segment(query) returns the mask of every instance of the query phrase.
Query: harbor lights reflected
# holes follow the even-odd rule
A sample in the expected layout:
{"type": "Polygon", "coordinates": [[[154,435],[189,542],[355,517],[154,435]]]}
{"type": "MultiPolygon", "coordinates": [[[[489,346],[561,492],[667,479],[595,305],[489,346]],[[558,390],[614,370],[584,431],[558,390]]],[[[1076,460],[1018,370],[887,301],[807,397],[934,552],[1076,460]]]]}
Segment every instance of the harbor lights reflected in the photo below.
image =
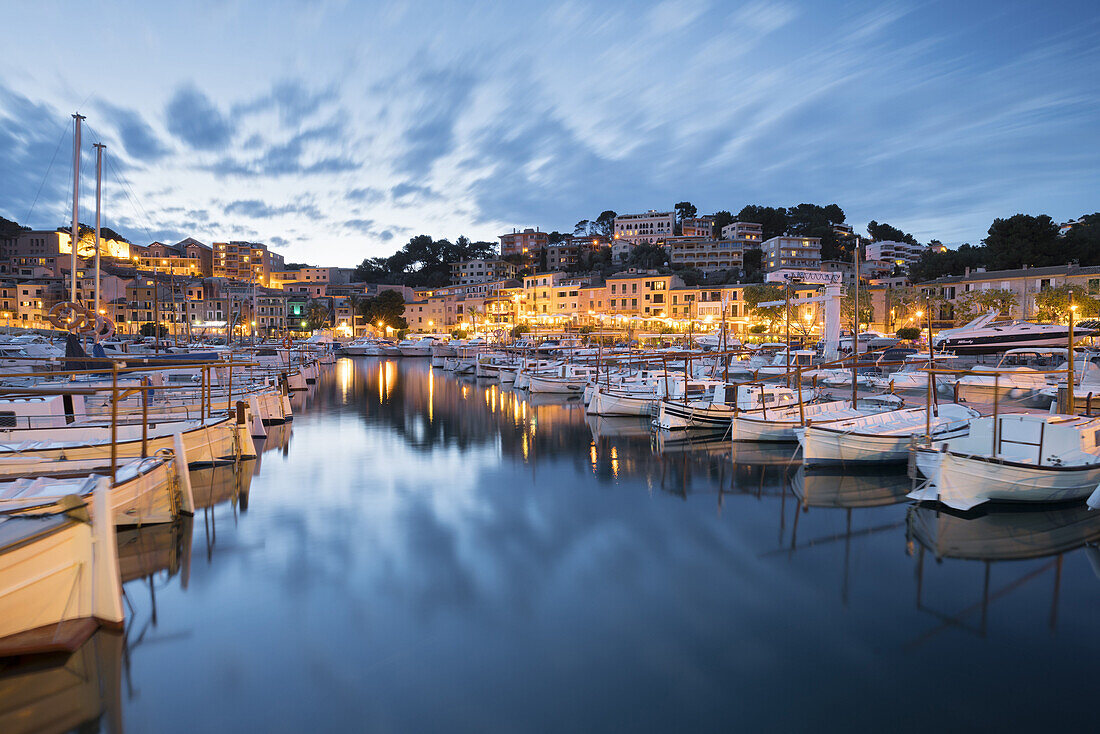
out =
{"type": "Polygon", "coordinates": [[[341,394],[341,402],[346,405],[348,401],[348,394],[351,383],[352,375],[353,370],[351,360],[347,358],[343,358],[337,362],[336,369],[338,382],[340,386],[341,394]]]}

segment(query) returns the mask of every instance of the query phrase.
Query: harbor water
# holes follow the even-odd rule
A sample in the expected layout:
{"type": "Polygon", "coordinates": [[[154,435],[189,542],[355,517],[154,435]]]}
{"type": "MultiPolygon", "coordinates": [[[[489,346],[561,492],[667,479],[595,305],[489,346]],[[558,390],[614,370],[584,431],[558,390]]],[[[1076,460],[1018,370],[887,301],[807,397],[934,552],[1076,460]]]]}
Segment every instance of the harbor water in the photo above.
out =
{"type": "Polygon", "coordinates": [[[0,670],[0,712],[33,711],[34,719],[8,718],[14,731],[64,730],[150,732],[241,731],[851,731],[1092,730],[1095,725],[1091,696],[1100,646],[1100,515],[1080,505],[1019,510],[990,508],[963,517],[911,503],[906,473],[808,473],[788,445],[737,447],[718,434],[652,434],[645,420],[587,417],[579,397],[536,395],[430,368],[428,359],[341,358],[309,392],[296,395],[294,422],[271,428],[258,461],[192,472],[197,514],[185,522],[119,533],[128,622],[123,633],[100,631],[72,658],[0,670]]]}

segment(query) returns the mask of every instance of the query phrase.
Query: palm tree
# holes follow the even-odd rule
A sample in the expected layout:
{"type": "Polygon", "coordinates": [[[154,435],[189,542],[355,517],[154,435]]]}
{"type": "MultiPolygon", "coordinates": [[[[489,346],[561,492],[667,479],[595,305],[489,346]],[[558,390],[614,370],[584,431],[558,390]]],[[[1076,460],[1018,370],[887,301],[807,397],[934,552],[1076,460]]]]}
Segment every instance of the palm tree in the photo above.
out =
{"type": "Polygon", "coordinates": [[[319,300],[311,300],[307,306],[306,313],[306,319],[310,328],[315,330],[323,328],[330,320],[330,309],[326,302],[319,300]]]}

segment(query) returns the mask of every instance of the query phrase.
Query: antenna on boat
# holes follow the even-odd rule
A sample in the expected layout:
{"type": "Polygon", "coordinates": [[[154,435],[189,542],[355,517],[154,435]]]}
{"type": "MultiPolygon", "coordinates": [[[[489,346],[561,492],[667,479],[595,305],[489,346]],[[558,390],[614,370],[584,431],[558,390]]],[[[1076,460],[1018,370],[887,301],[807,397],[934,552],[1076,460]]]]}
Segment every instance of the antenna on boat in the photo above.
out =
{"type": "MultiPolygon", "coordinates": [[[[96,204],[95,227],[95,269],[94,292],[94,309],[97,319],[100,312],[101,286],[100,253],[101,227],[101,195],[102,165],[103,151],[106,146],[101,143],[95,143],[96,155],[96,204]]],[[[95,338],[97,344],[99,340],[99,331],[97,328],[95,338]]]]}
{"type": "Polygon", "coordinates": [[[76,253],[79,240],[79,224],[78,220],[79,202],[80,159],[81,147],[81,124],[85,117],[77,113],[73,113],[74,125],[74,158],[73,169],[74,173],[73,186],[73,196],[70,265],[70,302],[77,303],[77,270],[76,265],[77,257],[76,253]]]}

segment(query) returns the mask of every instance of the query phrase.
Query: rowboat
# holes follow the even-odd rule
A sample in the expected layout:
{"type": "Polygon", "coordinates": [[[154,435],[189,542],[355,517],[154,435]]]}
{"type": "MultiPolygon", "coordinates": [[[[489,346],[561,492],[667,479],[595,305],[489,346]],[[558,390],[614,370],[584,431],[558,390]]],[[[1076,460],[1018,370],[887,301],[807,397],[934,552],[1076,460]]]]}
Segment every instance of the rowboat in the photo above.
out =
{"type": "Polygon", "coordinates": [[[0,515],[0,657],[43,653],[76,651],[100,625],[120,627],[123,621],[122,593],[113,519],[109,510],[108,479],[101,477],[93,494],[91,517],[83,500],[72,498],[65,512],[36,515],[0,515]]]}

